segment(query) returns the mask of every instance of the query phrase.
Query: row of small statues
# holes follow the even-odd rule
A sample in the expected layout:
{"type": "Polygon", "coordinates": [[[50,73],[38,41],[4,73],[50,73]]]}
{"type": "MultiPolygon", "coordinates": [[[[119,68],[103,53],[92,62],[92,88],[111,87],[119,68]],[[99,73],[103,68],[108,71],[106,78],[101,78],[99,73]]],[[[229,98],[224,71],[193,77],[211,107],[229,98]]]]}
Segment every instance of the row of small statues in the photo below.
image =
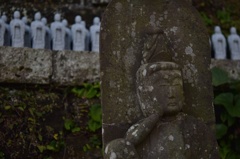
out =
{"type": "Polygon", "coordinates": [[[226,59],[227,57],[227,43],[230,53],[230,58],[233,60],[240,60],[240,36],[238,35],[235,27],[231,27],[230,30],[230,36],[229,34],[226,41],[226,39],[224,35],[222,34],[221,29],[219,26],[215,26],[214,31],[214,33],[211,38],[212,47],[214,52],[214,58],[217,59],[226,59]]]}
{"type": "Polygon", "coordinates": [[[93,20],[93,24],[88,31],[86,24],[78,14],[75,18],[75,24],[72,25],[70,30],[68,27],[68,21],[64,18],[61,22],[61,15],[58,13],[54,15],[54,21],[50,25],[50,29],[47,25],[47,19],[41,16],[40,12],[35,13],[34,17],[34,21],[32,21],[30,26],[27,25],[27,17],[23,17],[20,19],[20,11],[15,11],[12,19],[8,25],[7,22],[7,15],[2,15],[0,19],[0,46],[26,47],[38,49],[66,50],[83,51],[88,51],[99,52],[99,45],[100,23],[100,18],[96,17],[93,20]]]}

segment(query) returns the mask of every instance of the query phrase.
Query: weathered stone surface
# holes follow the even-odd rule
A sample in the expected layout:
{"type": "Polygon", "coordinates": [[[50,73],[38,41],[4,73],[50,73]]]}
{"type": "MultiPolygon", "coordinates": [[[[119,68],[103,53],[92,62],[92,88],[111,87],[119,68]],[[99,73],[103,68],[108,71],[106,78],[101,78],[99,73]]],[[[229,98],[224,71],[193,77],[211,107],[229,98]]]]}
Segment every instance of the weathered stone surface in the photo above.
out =
{"type": "Polygon", "coordinates": [[[52,75],[52,52],[48,50],[37,50],[26,48],[1,47],[0,50],[0,82],[15,83],[26,83],[45,84],[49,84],[50,80],[50,76],[52,75]]]}
{"type": "Polygon", "coordinates": [[[48,84],[53,83],[61,85],[81,85],[85,81],[93,82],[99,79],[99,54],[88,52],[61,51],[57,52],[48,50],[38,49],[23,48],[1,47],[0,50],[0,82],[5,83],[20,83],[43,84],[48,84]]]}
{"type": "Polygon", "coordinates": [[[83,83],[85,81],[94,81],[98,79],[99,79],[99,54],[94,53],[90,52],[84,52],[64,51],[57,51],[59,52],[54,52],[53,57],[53,71],[52,82],[61,85],[79,85],[83,83]]]}
{"type": "Polygon", "coordinates": [[[240,78],[240,60],[218,60],[212,59],[211,64],[211,68],[216,67],[220,68],[226,71],[227,72],[228,72],[230,78],[237,80],[239,80],[240,78]]]}
{"type": "Polygon", "coordinates": [[[174,159],[178,158],[183,159],[201,158],[218,159],[218,150],[215,135],[203,121],[181,112],[184,101],[183,83],[180,68],[174,62],[156,62],[154,63],[144,64],[137,70],[137,93],[140,107],[145,117],[129,128],[123,139],[116,139],[109,142],[106,147],[104,153],[105,159],[112,159],[111,155],[115,153],[117,159],[130,159],[134,158],[130,154],[134,153],[135,158],[142,159],[156,159],[161,158],[174,159]],[[130,143],[127,145],[133,145],[128,147],[126,145],[124,148],[122,140],[130,143]]]}
{"type": "Polygon", "coordinates": [[[103,125],[104,132],[103,136],[103,140],[105,144],[116,138],[124,136],[123,129],[127,130],[130,125],[143,118],[143,116],[137,102],[136,87],[136,73],[141,64],[163,61],[169,61],[177,63],[180,66],[183,78],[183,88],[185,95],[185,102],[183,106],[183,112],[197,118],[199,118],[213,127],[215,120],[212,104],[212,96],[211,75],[209,67],[210,63],[210,49],[208,41],[208,35],[199,15],[193,7],[185,0],[176,1],[174,0],[160,0],[156,1],[140,0],[112,0],[109,4],[106,10],[101,24],[100,55],[102,86],[103,125]],[[113,134],[111,130],[119,133],[113,134]]]}

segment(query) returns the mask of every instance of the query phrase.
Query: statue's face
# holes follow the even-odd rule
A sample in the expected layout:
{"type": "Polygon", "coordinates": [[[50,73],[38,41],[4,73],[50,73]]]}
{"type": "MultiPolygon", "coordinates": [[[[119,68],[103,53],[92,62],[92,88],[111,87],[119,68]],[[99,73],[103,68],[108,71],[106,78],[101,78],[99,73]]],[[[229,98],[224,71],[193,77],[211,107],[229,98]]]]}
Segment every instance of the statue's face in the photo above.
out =
{"type": "Polygon", "coordinates": [[[143,78],[141,83],[138,87],[138,94],[140,102],[140,106],[145,116],[149,116],[153,113],[158,113],[161,115],[171,115],[176,114],[181,111],[183,104],[184,98],[183,93],[183,89],[181,75],[180,71],[176,70],[161,70],[143,78]]]}
{"type": "Polygon", "coordinates": [[[155,107],[162,107],[163,111],[163,114],[174,114],[180,112],[182,108],[183,104],[183,89],[181,76],[177,75],[175,71],[174,70],[172,71],[162,71],[158,72],[159,76],[159,78],[155,78],[154,81],[153,85],[155,88],[156,89],[152,91],[154,92],[149,93],[149,96],[154,97],[158,100],[159,104],[159,105],[155,107]],[[166,77],[166,79],[163,79],[161,76],[160,78],[161,75],[166,77]]]}

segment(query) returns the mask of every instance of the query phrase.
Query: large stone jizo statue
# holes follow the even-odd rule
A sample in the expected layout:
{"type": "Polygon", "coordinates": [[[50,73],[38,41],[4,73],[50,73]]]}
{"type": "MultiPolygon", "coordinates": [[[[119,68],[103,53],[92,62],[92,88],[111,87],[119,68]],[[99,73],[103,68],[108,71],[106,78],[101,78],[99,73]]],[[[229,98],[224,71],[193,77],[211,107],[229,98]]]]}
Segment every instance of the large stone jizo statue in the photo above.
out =
{"type": "Polygon", "coordinates": [[[107,144],[105,151],[105,159],[111,159],[115,157],[117,159],[130,159],[134,158],[143,159],[156,159],[160,158],[169,159],[190,159],[195,158],[214,159],[218,158],[218,153],[217,144],[213,133],[204,122],[191,116],[181,112],[184,101],[184,96],[181,72],[176,64],[171,62],[157,62],[142,65],[137,72],[137,82],[136,86],[139,105],[144,115],[144,118],[129,128],[124,138],[116,139],[107,144]]]}
{"type": "MultiPolygon", "coordinates": [[[[151,102],[155,102],[155,98],[149,100],[150,104],[144,106],[153,107],[143,112],[144,107],[140,101],[146,102],[150,99],[139,98],[137,94],[137,71],[146,64],[151,64],[161,62],[172,62],[179,66],[183,83],[182,87],[184,94],[184,101],[181,106],[182,107],[175,116],[180,116],[181,120],[175,120],[165,121],[169,124],[164,131],[160,132],[156,126],[162,126],[159,121],[164,119],[164,115],[150,116],[153,121],[156,117],[156,123],[150,122],[153,127],[150,132],[144,133],[143,131],[144,140],[128,148],[130,149],[135,148],[140,158],[144,158],[147,154],[148,150],[139,151],[139,148],[146,149],[160,144],[169,143],[160,140],[168,133],[171,141],[173,136],[181,146],[189,147],[187,144],[191,145],[185,137],[193,128],[191,127],[184,129],[188,124],[192,125],[197,122],[196,134],[202,128],[203,132],[203,136],[207,135],[204,129],[208,128],[210,137],[214,133],[215,117],[212,102],[213,97],[212,92],[210,65],[211,59],[211,51],[208,40],[209,36],[198,12],[192,6],[189,0],[155,0],[151,1],[147,0],[112,0],[109,4],[102,18],[100,41],[100,51],[102,104],[103,116],[103,142],[105,150],[107,145],[113,142],[120,143],[115,140],[122,140],[126,141],[131,126],[142,121],[149,123],[145,119],[149,117],[146,112],[150,110],[153,111],[155,106],[151,102]],[[164,135],[157,137],[154,144],[147,144],[155,134],[164,135]],[[172,129],[174,134],[169,134],[167,129],[172,129]],[[186,124],[180,125],[186,122],[186,124]]],[[[182,152],[174,145],[169,147],[165,146],[162,147],[167,151],[160,155],[159,151],[154,151],[154,156],[164,156],[174,151],[181,156],[182,152]]],[[[149,89],[156,93],[156,100],[163,87],[157,85],[155,91],[151,86],[149,89]]],[[[207,151],[212,151],[217,147],[213,136],[212,147],[207,147],[207,151]]],[[[157,100],[158,104],[163,104],[167,102],[167,98],[161,101],[157,100]]],[[[201,151],[190,150],[194,154],[199,154],[201,151]]],[[[193,132],[188,135],[196,136],[193,132]]],[[[198,156],[191,156],[191,158],[198,158],[198,156]]],[[[213,154],[209,152],[210,158],[215,158],[210,156],[213,154]]],[[[145,97],[150,97],[154,95],[149,95],[145,97]]],[[[208,141],[205,145],[210,145],[208,141]]],[[[144,74],[148,72],[143,71],[144,74]]]]}

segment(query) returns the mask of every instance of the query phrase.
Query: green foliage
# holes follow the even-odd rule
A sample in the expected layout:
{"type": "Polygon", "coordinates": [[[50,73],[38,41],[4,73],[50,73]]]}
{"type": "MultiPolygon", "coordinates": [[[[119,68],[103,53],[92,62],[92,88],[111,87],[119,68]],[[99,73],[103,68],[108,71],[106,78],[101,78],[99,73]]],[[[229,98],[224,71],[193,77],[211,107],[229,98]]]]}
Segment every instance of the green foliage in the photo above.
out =
{"type": "Polygon", "coordinates": [[[213,24],[213,22],[211,18],[204,12],[200,12],[200,14],[204,22],[207,26],[212,26],[213,24]]]}
{"type": "Polygon", "coordinates": [[[94,132],[102,127],[102,116],[101,105],[97,104],[95,104],[94,106],[93,104],[90,108],[89,115],[90,116],[90,120],[88,122],[88,128],[92,131],[94,132]]]}
{"type": "Polygon", "coordinates": [[[91,138],[90,136],[89,143],[83,146],[83,151],[85,152],[96,148],[97,149],[101,149],[102,142],[101,141],[101,137],[100,139],[98,135],[93,135],[91,138]]]}
{"type": "Polygon", "coordinates": [[[72,92],[73,93],[77,95],[77,96],[81,98],[85,98],[90,99],[96,97],[100,97],[100,84],[98,83],[90,84],[92,83],[84,83],[83,86],[78,88],[76,87],[71,90],[72,92]]]}
{"type": "Polygon", "coordinates": [[[219,68],[215,67],[214,68],[213,67],[211,71],[212,73],[212,82],[213,86],[217,86],[228,83],[229,80],[227,72],[226,72],[219,68]]]}
{"type": "Polygon", "coordinates": [[[232,13],[228,10],[224,9],[225,10],[218,10],[217,13],[217,18],[220,20],[221,24],[225,24],[230,23],[231,25],[231,17],[230,13],[232,13]]]}
{"type": "Polygon", "coordinates": [[[220,153],[221,159],[236,159],[240,158],[240,125],[239,127],[240,115],[240,81],[234,81],[230,79],[229,78],[227,72],[224,71],[218,68],[213,68],[212,71],[214,90],[214,97],[215,95],[214,101],[216,113],[217,122],[216,127],[216,135],[218,140],[220,151],[220,153]]]}
{"type": "Polygon", "coordinates": [[[101,149],[101,119],[102,115],[100,101],[99,102],[100,90],[100,83],[89,84],[91,83],[86,83],[82,86],[71,89],[73,88],[62,88],[53,93],[52,90],[43,89],[39,87],[27,89],[25,87],[18,90],[6,87],[0,87],[0,122],[1,126],[0,135],[0,159],[11,158],[39,158],[48,159],[55,158],[55,156],[61,155],[63,150],[68,149],[65,144],[66,141],[71,140],[71,136],[78,138],[78,136],[84,136],[89,140],[84,140],[81,146],[83,146],[83,150],[88,151],[94,151],[97,149],[101,149]],[[71,103],[71,101],[77,101],[73,107],[68,107],[66,114],[58,116],[57,117],[56,112],[64,113],[63,112],[64,107],[67,102],[71,103]],[[69,91],[70,90],[80,99],[76,99],[69,91]],[[57,120],[59,123],[55,124],[57,120]]]}
{"type": "MultiPolygon", "coordinates": [[[[100,149],[102,144],[101,141],[101,130],[100,132],[102,125],[102,116],[101,105],[97,103],[90,104],[91,103],[87,102],[85,103],[89,103],[89,108],[88,114],[89,120],[88,118],[86,130],[91,134],[93,133],[93,137],[92,135],[89,139],[89,142],[83,146],[83,150],[84,152],[89,151],[95,149],[100,149]]],[[[101,93],[100,92],[100,83],[92,83],[94,84],[88,83],[84,83],[83,86],[79,87],[76,87],[71,90],[71,92],[79,97],[79,98],[84,99],[88,101],[88,99],[92,99],[96,98],[99,99],[101,93]]]]}
{"type": "Polygon", "coordinates": [[[79,132],[80,131],[80,127],[78,127],[76,123],[72,120],[70,119],[65,119],[64,117],[64,128],[67,130],[73,132],[71,133],[79,132]]]}

